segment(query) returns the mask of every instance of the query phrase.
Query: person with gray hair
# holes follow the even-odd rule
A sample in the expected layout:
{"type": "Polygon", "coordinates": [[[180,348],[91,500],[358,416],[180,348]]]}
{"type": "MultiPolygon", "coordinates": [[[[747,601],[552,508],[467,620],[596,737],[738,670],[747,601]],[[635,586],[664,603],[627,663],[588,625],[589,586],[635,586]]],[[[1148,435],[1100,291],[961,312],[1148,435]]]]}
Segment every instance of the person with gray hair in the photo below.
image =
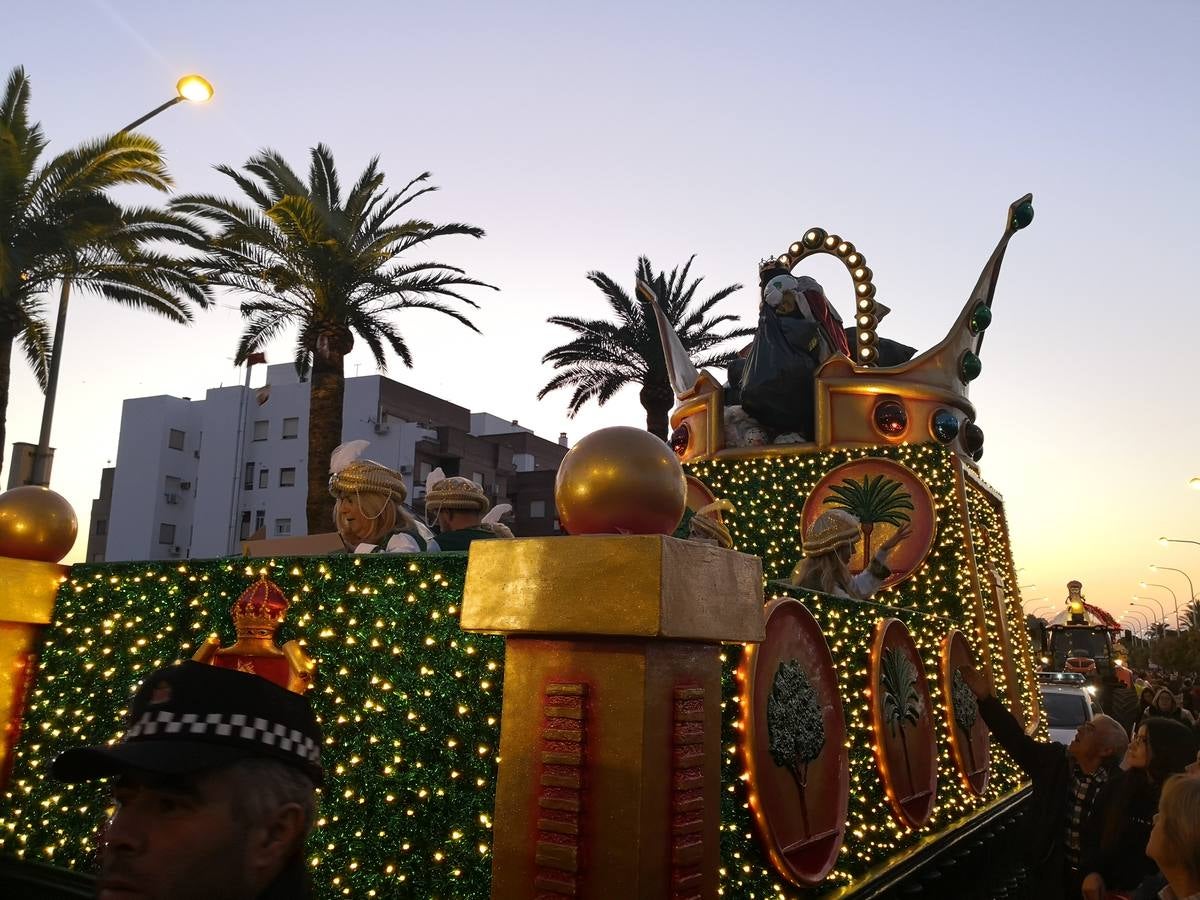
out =
{"type": "Polygon", "coordinates": [[[313,896],[304,860],[304,843],[315,822],[316,788],[323,783],[320,730],[307,699],[256,675],[190,661],[152,672],[140,686],[131,701],[124,735],[115,743],[69,749],[54,760],[51,774],[68,783],[109,777],[113,807],[100,841],[97,886],[99,900],[137,897],[143,900],[304,900],[313,896]]]}
{"type": "Polygon", "coordinates": [[[1070,744],[1037,741],[1026,733],[1023,727],[994,694],[989,678],[977,670],[966,666],[961,670],[965,681],[978,699],[980,714],[997,742],[1031,779],[1033,790],[1027,814],[1027,851],[1034,881],[1039,887],[1039,899],[1079,898],[1084,873],[1080,871],[1082,829],[1094,814],[1098,794],[1128,750],[1128,736],[1120,724],[1107,715],[1100,715],[1080,726],[1070,744]]]}

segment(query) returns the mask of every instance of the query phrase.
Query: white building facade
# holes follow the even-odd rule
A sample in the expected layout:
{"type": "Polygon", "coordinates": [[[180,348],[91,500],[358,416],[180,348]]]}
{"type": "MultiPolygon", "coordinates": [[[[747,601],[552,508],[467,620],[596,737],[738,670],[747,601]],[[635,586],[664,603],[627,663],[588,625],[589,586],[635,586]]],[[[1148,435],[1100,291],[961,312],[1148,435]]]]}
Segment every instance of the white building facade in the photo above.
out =
{"type": "MultiPolygon", "coordinates": [[[[125,400],[110,497],[98,500],[89,530],[89,561],[153,560],[218,557],[239,554],[242,540],[257,536],[271,538],[306,534],[308,418],[310,383],[300,382],[291,363],[267,367],[267,385],[257,389],[237,385],[208,390],[203,400],[158,396],[125,400]]],[[[343,414],[343,441],[363,439],[371,442],[365,456],[403,473],[412,499],[423,495],[423,477],[437,463],[454,475],[461,457],[465,475],[478,477],[501,500],[510,492],[515,472],[556,467],[565,447],[545,441],[513,422],[485,413],[476,413],[378,375],[346,378],[343,414]],[[465,442],[475,448],[474,454],[445,448],[465,442]],[[517,453],[500,442],[528,451],[517,453]]]]}

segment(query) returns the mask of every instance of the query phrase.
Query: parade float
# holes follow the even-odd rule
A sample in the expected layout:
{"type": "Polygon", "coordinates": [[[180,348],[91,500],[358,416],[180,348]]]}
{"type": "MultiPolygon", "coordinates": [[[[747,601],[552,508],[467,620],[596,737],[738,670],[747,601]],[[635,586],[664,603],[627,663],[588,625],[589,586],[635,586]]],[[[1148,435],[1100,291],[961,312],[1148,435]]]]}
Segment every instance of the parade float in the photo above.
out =
{"type": "Polygon", "coordinates": [[[692,366],[660,314],[661,336],[676,398],[670,446],[636,429],[606,429],[582,439],[564,458],[555,492],[565,536],[476,542],[469,552],[59,566],[69,523],[49,520],[51,493],[0,496],[0,712],[5,722],[0,793],[0,883],[9,897],[85,896],[106,801],[102,786],[51,781],[48,762],[65,747],[116,739],[131,690],[147,670],[189,657],[258,671],[309,695],[322,722],[327,779],[308,859],[320,897],[867,897],[896,892],[954,896],[1018,896],[1024,875],[1012,840],[1025,789],[1021,773],[989,739],[960,670],[977,665],[1031,735],[1044,732],[1002,498],[978,473],[984,438],[967,387],[977,375],[1001,261],[1010,238],[1032,220],[1031,196],[1009,207],[1001,240],[943,341],[921,354],[876,334],[884,308],[862,252],[818,227],[763,264],[758,332],[726,384],[692,366]],[[843,261],[854,289],[854,322],[845,328],[819,285],[794,271],[818,252],[843,261]]]}

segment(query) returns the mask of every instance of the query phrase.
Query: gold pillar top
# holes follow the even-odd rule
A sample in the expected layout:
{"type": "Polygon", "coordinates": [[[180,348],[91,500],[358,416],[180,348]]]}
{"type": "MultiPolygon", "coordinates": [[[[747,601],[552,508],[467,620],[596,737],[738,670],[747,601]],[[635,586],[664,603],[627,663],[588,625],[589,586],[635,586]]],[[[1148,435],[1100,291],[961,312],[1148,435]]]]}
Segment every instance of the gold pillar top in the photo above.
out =
{"type": "Polygon", "coordinates": [[[460,621],[464,630],[500,633],[642,637],[711,642],[760,642],[764,636],[763,596],[761,562],[757,557],[661,535],[582,535],[476,542],[471,546],[460,621]]]}

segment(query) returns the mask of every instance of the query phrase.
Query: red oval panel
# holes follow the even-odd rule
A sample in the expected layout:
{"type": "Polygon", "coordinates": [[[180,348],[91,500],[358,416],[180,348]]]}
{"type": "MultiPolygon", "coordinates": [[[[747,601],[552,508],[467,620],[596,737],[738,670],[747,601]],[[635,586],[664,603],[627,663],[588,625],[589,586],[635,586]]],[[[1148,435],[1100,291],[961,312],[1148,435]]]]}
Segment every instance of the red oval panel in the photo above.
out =
{"type": "Polygon", "coordinates": [[[988,730],[979,713],[975,697],[960,676],[956,679],[955,674],[964,667],[974,667],[974,656],[964,635],[955,628],[943,639],[940,658],[941,672],[941,683],[953,757],[965,786],[979,797],[984,793],[988,780],[990,760],[988,730]]]}
{"type": "Polygon", "coordinates": [[[870,658],[869,681],[877,763],[891,808],[898,821],[914,830],[928,822],[935,804],[937,780],[937,755],[932,706],[924,667],[916,646],[906,626],[896,618],[878,621],[870,658]]]}
{"type": "Polygon", "coordinates": [[[739,673],[744,732],[742,750],[749,774],[751,805],[760,835],[778,872],[800,885],[816,885],[834,868],[843,840],[848,805],[849,779],[845,722],[833,658],[819,626],[802,602],[784,597],[766,606],[766,640],[747,649],[739,673]]]}

